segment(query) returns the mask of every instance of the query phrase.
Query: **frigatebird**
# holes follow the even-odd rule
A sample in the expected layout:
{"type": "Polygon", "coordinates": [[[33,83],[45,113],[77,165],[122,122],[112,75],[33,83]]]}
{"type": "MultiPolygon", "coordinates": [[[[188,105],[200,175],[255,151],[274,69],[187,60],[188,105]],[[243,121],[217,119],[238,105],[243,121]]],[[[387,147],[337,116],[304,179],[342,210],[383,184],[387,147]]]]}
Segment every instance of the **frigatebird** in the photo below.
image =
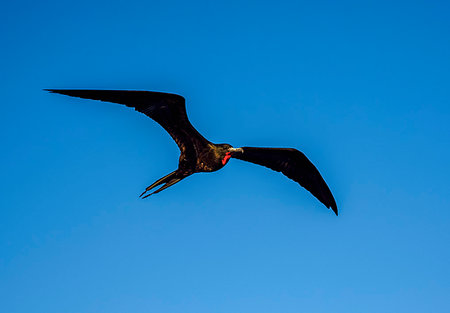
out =
{"type": "Polygon", "coordinates": [[[336,202],[330,190],[317,169],[302,152],[292,148],[267,148],[247,147],[235,148],[228,144],[214,144],[203,137],[191,124],[187,116],[184,97],[176,94],[146,91],[110,90],[44,89],[50,92],[76,97],[122,104],[135,109],[151,118],[158,123],[167,131],[177,144],[181,153],[179,159],[178,169],[159,179],[149,186],[139,197],[145,198],[162,191],[194,173],[217,171],[226,165],[230,158],[234,158],[261,165],[282,173],[289,178],[295,181],[307,190],[328,208],[332,209],[336,215],[338,214],[336,202]],[[149,192],[154,188],[163,185],[155,191],[149,192]]]}

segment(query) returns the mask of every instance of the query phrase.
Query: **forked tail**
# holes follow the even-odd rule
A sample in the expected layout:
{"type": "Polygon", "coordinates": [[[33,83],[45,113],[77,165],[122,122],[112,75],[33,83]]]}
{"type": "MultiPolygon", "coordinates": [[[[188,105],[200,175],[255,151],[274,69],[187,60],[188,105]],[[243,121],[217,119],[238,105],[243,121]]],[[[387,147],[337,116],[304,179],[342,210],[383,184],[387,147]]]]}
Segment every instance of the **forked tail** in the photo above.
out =
{"type": "Polygon", "coordinates": [[[171,186],[182,180],[184,178],[188,176],[184,175],[177,170],[175,170],[175,171],[159,179],[149,186],[146,189],[140,196],[143,199],[148,197],[151,195],[158,193],[171,186]],[[164,185],[155,191],[150,193],[146,194],[148,192],[152,189],[163,184],[165,184],[164,185]]]}

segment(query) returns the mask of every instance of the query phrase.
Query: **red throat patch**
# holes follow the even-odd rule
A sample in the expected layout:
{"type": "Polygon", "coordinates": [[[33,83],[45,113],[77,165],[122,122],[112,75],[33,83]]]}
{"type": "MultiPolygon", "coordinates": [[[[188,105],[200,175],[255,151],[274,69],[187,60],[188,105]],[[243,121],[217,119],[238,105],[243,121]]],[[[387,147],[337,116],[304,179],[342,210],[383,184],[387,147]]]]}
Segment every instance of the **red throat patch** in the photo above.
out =
{"type": "Polygon", "coordinates": [[[227,152],[225,156],[222,161],[223,166],[224,165],[228,162],[231,157],[231,152],[227,152]]]}

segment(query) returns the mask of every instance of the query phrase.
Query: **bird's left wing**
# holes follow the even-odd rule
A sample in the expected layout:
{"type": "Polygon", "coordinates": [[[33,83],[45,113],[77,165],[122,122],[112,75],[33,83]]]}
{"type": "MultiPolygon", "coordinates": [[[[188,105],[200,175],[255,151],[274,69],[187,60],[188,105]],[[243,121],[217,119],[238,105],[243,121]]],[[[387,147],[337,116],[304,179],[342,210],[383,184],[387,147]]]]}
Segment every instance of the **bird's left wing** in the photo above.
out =
{"type": "Polygon", "coordinates": [[[184,97],[174,94],[158,92],[142,91],[114,90],[89,90],[67,89],[46,89],[47,91],[75,97],[117,103],[132,107],[137,111],[143,113],[157,122],[170,134],[177,144],[182,154],[188,159],[194,163],[197,153],[203,147],[209,143],[191,124],[187,116],[184,97]]]}
{"type": "Polygon", "coordinates": [[[289,178],[297,182],[312,194],[327,207],[332,209],[337,216],[338,213],[337,206],[334,198],[330,190],[317,169],[302,152],[291,148],[265,148],[243,147],[243,152],[234,153],[232,157],[264,166],[282,173],[289,178]]]}

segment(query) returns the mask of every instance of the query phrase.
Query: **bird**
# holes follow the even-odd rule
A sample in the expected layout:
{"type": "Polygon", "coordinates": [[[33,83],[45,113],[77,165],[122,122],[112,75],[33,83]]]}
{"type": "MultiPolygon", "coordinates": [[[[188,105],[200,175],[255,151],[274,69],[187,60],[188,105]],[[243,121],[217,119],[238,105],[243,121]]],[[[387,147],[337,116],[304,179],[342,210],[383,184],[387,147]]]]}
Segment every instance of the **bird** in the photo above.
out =
{"type": "Polygon", "coordinates": [[[173,139],[180,150],[178,168],[174,171],[159,179],[145,189],[139,197],[145,198],[158,193],[175,184],[194,173],[205,172],[214,172],[224,167],[232,157],[237,159],[257,164],[282,173],[290,179],[296,182],[307,190],[328,208],[338,215],[336,202],[328,186],[315,166],[303,153],[296,149],[290,148],[244,147],[235,148],[229,144],[214,144],[202,136],[192,125],[188,119],[184,97],[177,94],[152,91],[128,90],[53,89],[43,89],[48,92],[86,99],[97,100],[125,105],[151,118],[163,127],[173,139]]]}

